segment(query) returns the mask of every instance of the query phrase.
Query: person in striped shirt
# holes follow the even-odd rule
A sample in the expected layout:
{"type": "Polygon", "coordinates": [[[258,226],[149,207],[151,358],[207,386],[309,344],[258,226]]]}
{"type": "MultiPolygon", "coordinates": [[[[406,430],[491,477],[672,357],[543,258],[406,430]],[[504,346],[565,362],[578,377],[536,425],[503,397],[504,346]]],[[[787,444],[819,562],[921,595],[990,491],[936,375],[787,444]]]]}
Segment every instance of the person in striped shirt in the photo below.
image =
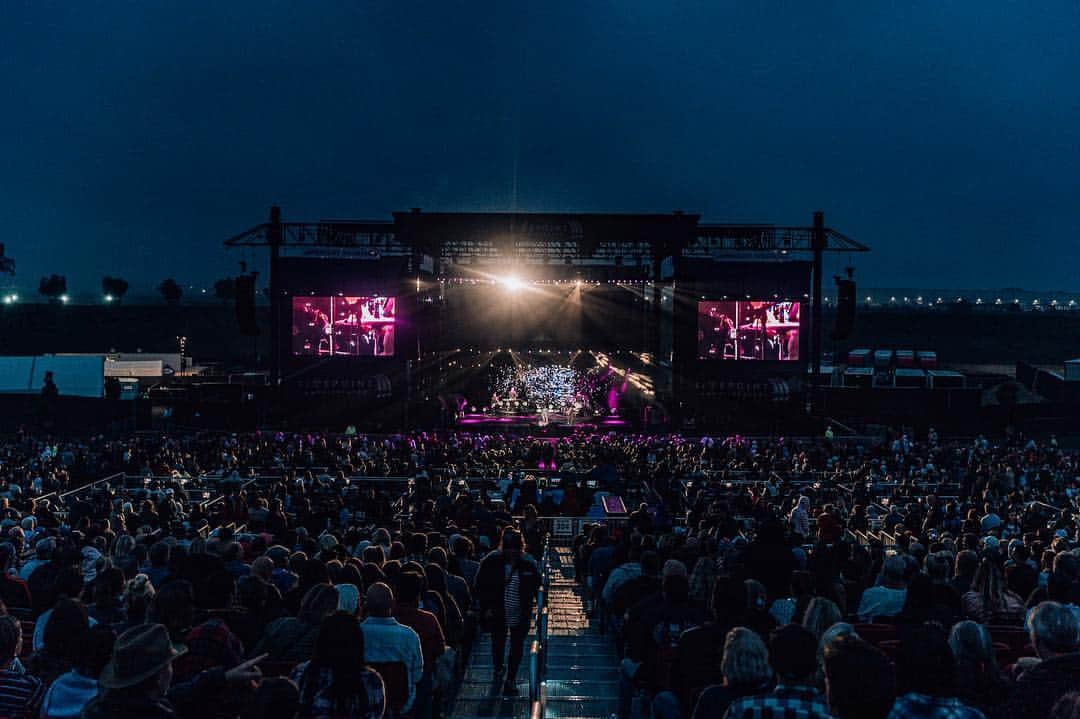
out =
{"type": "Polygon", "coordinates": [[[0,672],[0,716],[10,719],[30,719],[37,716],[45,693],[45,687],[39,679],[13,670],[13,664],[20,651],[22,643],[22,629],[18,620],[10,615],[0,616],[0,666],[5,667],[0,672]]]}

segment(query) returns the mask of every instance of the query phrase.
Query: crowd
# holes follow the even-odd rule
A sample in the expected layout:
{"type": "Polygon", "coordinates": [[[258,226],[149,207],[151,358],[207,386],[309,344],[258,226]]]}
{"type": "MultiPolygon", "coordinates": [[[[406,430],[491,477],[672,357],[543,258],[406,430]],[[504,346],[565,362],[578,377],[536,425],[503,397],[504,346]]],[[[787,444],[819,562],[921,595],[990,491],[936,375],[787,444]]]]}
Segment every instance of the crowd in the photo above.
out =
{"type": "Polygon", "coordinates": [[[897,433],[881,444],[846,442],[831,436],[804,440],[582,434],[555,441],[509,436],[415,433],[391,437],[269,433],[62,439],[23,434],[0,442],[0,717],[102,717],[440,717],[479,631],[487,630],[501,693],[515,695],[547,531],[537,514],[587,515],[599,493],[647,487],[644,504],[622,522],[598,522],[574,541],[578,576],[590,588],[594,610],[622,651],[619,717],[926,717],[1072,716],[1080,683],[1080,552],[1076,552],[1077,453],[1021,437],[946,441],[897,433]],[[152,480],[63,494],[116,471],[152,480]],[[356,476],[411,478],[408,484],[357,483],[356,476]],[[208,486],[227,497],[209,505],[191,498],[208,486]],[[580,478],[557,488],[540,482],[552,472],[580,478]],[[479,487],[458,480],[486,476],[479,487]]]}
{"type": "Polygon", "coordinates": [[[701,441],[701,454],[712,467],[721,456],[729,474],[694,473],[675,485],[657,476],[658,493],[687,512],[686,526],[658,527],[641,513],[620,533],[600,526],[574,540],[579,574],[590,588],[596,616],[610,629],[621,652],[619,718],[652,716],[661,719],[836,717],[1073,717],[1079,707],[1080,657],[1080,560],[1076,520],[1077,454],[1060,448],[1054,438],[1042,444],[1017,435],[994,444],[985,439],[943,442],[933,433],[919,442],[900,432],[879,445],[852,449],[830,437],[806,447],[737,438],[701,441]]]}

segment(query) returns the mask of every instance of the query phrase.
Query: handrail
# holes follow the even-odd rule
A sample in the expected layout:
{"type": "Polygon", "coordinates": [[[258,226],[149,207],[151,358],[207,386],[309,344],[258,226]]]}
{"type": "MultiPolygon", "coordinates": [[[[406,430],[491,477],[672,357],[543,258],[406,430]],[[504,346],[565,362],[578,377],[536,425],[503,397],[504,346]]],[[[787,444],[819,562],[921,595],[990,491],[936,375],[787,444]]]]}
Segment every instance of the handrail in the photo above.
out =
{"type": "Polygon", "coordinates": [[[538,704],[541,717],[543,713],[543,693],[542,688],[545,678],[545,659],[547,639],[548,609],[547,603],[549,587],[549,578],[548,545],[545,545],[540,568],[540,585],[537,597],[535,616],[537,631],[537,637],[530,646],[529,659],[529,695],[530,701],[534,702],[533,713],[537,711],[538,704]]]}
{"type": "Polygon", "coordinates": [[[101,479],[90,482],[75,489],[60,494],[59,497],[62,500],[69,496],[83,492],[85,490],[93,488],[96,485],[102,483],[110,483],[116,480],[117,478],[124,479],[126,475],[122,472],[118,472],[101,479]]]}

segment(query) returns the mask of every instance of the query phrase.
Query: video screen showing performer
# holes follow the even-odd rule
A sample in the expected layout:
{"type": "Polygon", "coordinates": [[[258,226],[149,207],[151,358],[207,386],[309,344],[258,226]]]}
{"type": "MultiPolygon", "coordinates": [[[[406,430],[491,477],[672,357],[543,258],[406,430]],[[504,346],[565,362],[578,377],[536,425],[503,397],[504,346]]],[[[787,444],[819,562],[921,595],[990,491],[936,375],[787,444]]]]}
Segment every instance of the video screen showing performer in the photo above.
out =
{"type": "Polygon", "coordinates": [[[294,297],[292,318],[293,354],[299,356],[331,356],[384,357],[393,356],[395,350],[396,298],[379,296],[349,297],[294,297]]]}
{"type": "Polygon", "coordinates": [[[294,297],[292,301],[292,350],[294,355],[330,356],[333,352],[331,297],[294,297]]]}
{"type": "Polygon", "coordinates": [[[746,301],[704,301],[698,303],[698,359],[754,360],[763,361],[797,361],[799,357],[800,303],[786,300],[750,300],[746,301]]]}

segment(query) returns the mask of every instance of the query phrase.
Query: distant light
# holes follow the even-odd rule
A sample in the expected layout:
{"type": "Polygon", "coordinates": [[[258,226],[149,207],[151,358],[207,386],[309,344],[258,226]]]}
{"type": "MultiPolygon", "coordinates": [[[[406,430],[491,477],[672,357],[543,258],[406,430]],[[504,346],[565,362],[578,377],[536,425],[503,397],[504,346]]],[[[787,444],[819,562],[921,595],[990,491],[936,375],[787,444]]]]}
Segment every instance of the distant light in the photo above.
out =
{"type": "Polygon", "coordinates": [[[524,283],[519,277],[510,275],[500,279],[500,282],[507,291],[516,292],[524,288],[524,283]]]}
{"type": "Polygon", "coordinates": [[[111,303],[115,299],[113,295],[107,293],[104,297],[104,301],[107,303],[111,303]]]}
{"type": "Polygon", "coordinates": [[[6,304],[4,305],[12,304],[14,300],[12,295],[6,295],[2,298],[3,304],[6,304]]]}
{"type": "Polygon", "coordinates": [[[67,303],[70,299],[69,295],[65,294],[61,294],[63,295],[60,295],[59,300],[63,303],[67,303]]]}

